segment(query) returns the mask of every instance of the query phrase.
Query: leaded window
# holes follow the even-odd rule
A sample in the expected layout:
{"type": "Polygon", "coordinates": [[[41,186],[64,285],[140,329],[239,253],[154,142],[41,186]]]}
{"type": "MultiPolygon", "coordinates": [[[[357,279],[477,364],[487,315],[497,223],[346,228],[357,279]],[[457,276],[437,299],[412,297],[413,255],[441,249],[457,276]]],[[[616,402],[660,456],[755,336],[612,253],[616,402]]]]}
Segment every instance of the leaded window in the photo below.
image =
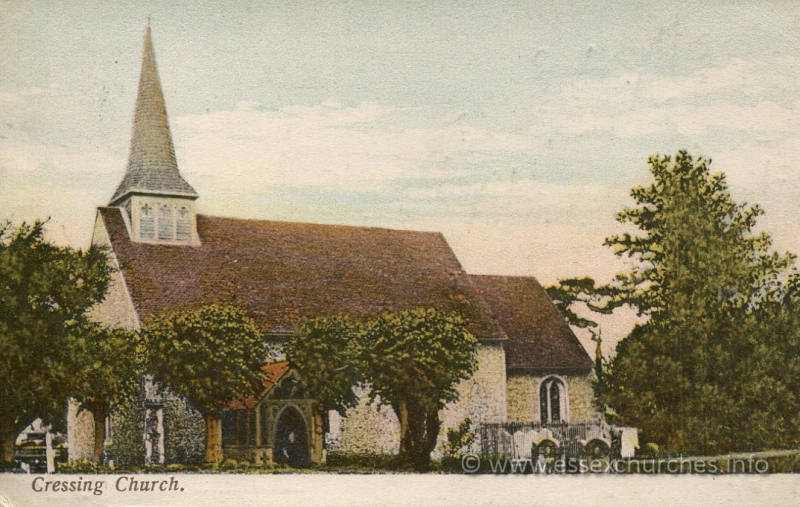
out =
{"type": "Polygon", "coordinates": [[[551,423],[556,424],[566,421],[566,390],[562,381],[554,377],[549,377],[542,382],[540,388],[540,419],[543,424],[551,423]]]}

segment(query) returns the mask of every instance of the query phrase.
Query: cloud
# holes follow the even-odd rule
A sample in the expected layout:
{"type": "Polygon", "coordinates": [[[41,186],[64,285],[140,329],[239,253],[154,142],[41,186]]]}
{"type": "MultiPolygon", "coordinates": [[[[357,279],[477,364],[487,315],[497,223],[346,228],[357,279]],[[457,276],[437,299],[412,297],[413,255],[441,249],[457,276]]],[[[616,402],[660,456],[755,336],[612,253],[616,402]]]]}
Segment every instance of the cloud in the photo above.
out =
{"type": "Polygon", "coordinates": [[[798,68],[800,63],[797,59],[784,58],[778,61],[756,62],[733,59],[728,66],[702,69],[689,76],[664,76],[635,73],[627,73],[603,79],[586,79],[572,83],[561,91],[555,99],[536,112],[545,120],[531,131],[537,133],[558,131],[571,135],[578,135],[597,130],[609,131],[619,138],[631,138],[675,131],[686,136],[700,136],[706,134],[708,129],[743,130],[754,132],[794,131],[800,124],[800,100],[781,106],[774,97],[784,98],[788,83],[783,67],[798,68]]]}
{"type": "Polygon", "coordinates": [[[365,103],[352,107],[330,102],[312,106],[288,106],[278,110],[262,110],[257,103],[240,103],[234,110],[179,117],[175,121],[182,168],[226,185],[247,185],[253,187],[288,184],[295,185],[374,188],[388,181],[427,174],[440,162],[478,152],[505,152],[530,150],[532,140],[524,135],[492,132],[472,125],[455,122],[449,124],[429,125],[430,119],[414,117],[419,113],[414,109],[392,108],[373,103],[365,103]]]}

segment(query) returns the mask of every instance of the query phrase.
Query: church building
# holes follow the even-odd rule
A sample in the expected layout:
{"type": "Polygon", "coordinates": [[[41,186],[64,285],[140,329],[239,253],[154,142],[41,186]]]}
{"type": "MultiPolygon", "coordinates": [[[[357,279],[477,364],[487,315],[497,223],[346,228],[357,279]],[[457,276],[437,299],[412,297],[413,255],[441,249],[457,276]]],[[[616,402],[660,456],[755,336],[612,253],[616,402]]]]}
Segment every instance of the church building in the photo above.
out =
{"type": "MultiPolygon", "coordinates": [[[[432,307],[461,314],[479,341],[476,374],[459,385],[460,399],[443,410],[441,443],[446,432],[469,416],[476,431],[496,444],[521,449],[522,456],[545,440],[560,446],[558,427],[597,427],[599,432],[591,438],[584,429],[580,440],[592,438],[611,444],[593,395],[593,361],[534,277],[473,275],[465,272],[442,233],[220,217],[201,214],[200,197],[178,169],[149,27],[146,31],[128,166],[123,178],[107,205],[98,207],[92,243],[108,246],[115,269],[112,286],[105,300],[93,310],[95,318],[105,324],[139,330],[158,314],[211,303],[230,303],[244,309],[278,350],[303,319],[342,313],[363,321],[385,310],[400,311],[417,307],[432,307]],[[508,428],[511,422],[528,429],[523,446],[514,430],[498,435],[496,427],[508,428]]],[[[263,366],[267,376],[263,392],[245,402],[233,405],[223,416],[223,457],[266,463],[287,457],[297,463],[324,461],[326,453],[334,451],[397,453],[400,429],[392,409],[363,401],[343,417],[333,412],[325,424],[315,419],[314,402],[303,390],[301,379],[281,357],[263,366]]],[[[170,394],[159,393],[148,379],[142,410],[144,448],[148,463],[179,462],[169,439],[178,432],[164,408],[170,394]]],[[[92,418],[73,404],[69,410],[68,437],[70,460],[91,457],[93,426],[92,418]]],[[[108,444],[114,446],[116,419],[109,420],[108,444]]],[[[198,417],[189,406],[186,417],[198,417]]]]}

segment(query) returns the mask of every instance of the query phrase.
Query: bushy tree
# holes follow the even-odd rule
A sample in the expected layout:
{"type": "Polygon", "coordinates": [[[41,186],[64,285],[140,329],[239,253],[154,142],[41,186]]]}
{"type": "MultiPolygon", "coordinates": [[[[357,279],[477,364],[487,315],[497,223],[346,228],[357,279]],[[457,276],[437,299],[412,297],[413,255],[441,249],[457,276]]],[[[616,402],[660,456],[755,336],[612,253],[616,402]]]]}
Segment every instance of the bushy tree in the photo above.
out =
{"type": "Polygon", "coordinates": [[[143,372],[141,352],[136,333],[120,328],[108,328],[93,322],[86,322],[73,328],[68,346],[68,361],[71,374],[69,381],[69,391],[72,398],[80,404],[80,410],[87,410],[92,414],[94,422],[94,447],[92,461],[98,463],[102,461],[105,441],[105,419],[113,409],[138,400],[140,392],[143,372]]]}
{"type": "Polygon", "coordinates": [[[448,403],[458,400],[457,383],[470,378],[477,367],[476,356],[477,339],[468,331],[465,321],[458,314],[445,312],[431,308],[416,308],[397,313],[385,312],[368,324],[366,334],[365,347],[366,377],[371,386],[370,395],[372,399],[379,397],[381,403],[391,406],[400,422],[400,444],[399,461],[401,465],[423,468],[429,464],[431,452],[435,449],[441,425],[438,412],[448,403]]]}
{"type": "Polygon", "coordinates": [[[308,392],[320,402],[320,406],[343,413],[359,401],[353,388],[360,384],[368,386],[369,398],[392,407],[400,423],[400,442],[399,465],[422,468],[430,463],[430,454],[435,448],[440,428],[439,411],[448,403],[458,400],[457,382],[471,377],[477,366],[475,355],[478,340],[468,331],[465,321],[458,315],[431,308],[418,308],[399,312],[384,312],[364,326],[344,316],[324,317],[308,320],[299,327],[287,344],[287,356],[293,368],[297,369],[308,392]]]}
{"type": "Polygon", "coordinates": [[[3,461],[13,461],[15,437],[38,417],[57,426],[63,425],[66,401],[73,372],[70,367],[69,354],[73,331],[88,320],[86,313],[89,308],[103,299],[110,282],[111,269],[105,249],[95,246],[83,251],[55,245],[44,238],[44,224],[38,221],[32,224],[23,224],[15,228],[8,223],[0,227],[0,358],[0,435],[3,461]]]}
{"type": "Polygon", "coordinates": [[[355,406],[359,401],[353,388],[364,380],[364,362],[362,342],[363,328],[360,324],[345,316],[333,316],[311,319],[302,323],[288,341],[286,347],[286,355],[292,367],[300,374],[304,386],[320,404],[322,410],[336,410],[343,416],[347,408],[355,406]]]}
{"type": "Polygon", "coordinates": [[[222,460],[221,443],[221,411],[233,401],[254,395],[261,390],[265,377],[261,368],[269,353],[268,345],[252,319],[235,306],[214,304],[168,314],[155,318],[148,323],[142,335],[147,370],[167,388],[187,398],[203,416],[206,428],[206,462],[217,464],[222,460]]]}
{"type": "Polygon", "coordinates": [[[787,429],[796,421],[797,397],[780,378],[787,373],[787,358],[798,357],[797,340],[777,329],[778,315],[789,319],[781,309],[786,296],[788,274],[795,257],[770,252],[771,239],[767,233],[752,232],[762,208],[737,203],[731,198],[723,173],[710,173],[710,160],[695,159],[684,151],[674,156],[653,156],[648,161],[654,183],[631,190],[636,206],[619,211],[617,219],[638,229],[639,233],[610,236],[605,242],[618,255],[633,259],[633,269],[616,276],[614,283],[597,292],[606,309],[628,304],[648,319],[621,341],[607,377],[608,402],[624,420],[641,428],[644,436],[675,452],[692,453],[723,452],[753,446],[771,446],[797,438],[797,431],[787,429]],[[759,443],[746,435],[761,431],[759,443]]]}

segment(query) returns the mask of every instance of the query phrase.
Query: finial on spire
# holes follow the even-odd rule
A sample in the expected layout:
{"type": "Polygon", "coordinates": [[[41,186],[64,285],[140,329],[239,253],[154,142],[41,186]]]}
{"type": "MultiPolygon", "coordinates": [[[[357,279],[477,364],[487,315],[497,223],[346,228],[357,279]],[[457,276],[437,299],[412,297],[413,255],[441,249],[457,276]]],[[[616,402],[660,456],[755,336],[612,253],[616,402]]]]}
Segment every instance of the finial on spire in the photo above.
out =
{"type": "Polygon", "coordinates": [[[149,29],[151,26],[151,16],[152,15],[148,14],[147,19],[147,28],[149,29]]]}

